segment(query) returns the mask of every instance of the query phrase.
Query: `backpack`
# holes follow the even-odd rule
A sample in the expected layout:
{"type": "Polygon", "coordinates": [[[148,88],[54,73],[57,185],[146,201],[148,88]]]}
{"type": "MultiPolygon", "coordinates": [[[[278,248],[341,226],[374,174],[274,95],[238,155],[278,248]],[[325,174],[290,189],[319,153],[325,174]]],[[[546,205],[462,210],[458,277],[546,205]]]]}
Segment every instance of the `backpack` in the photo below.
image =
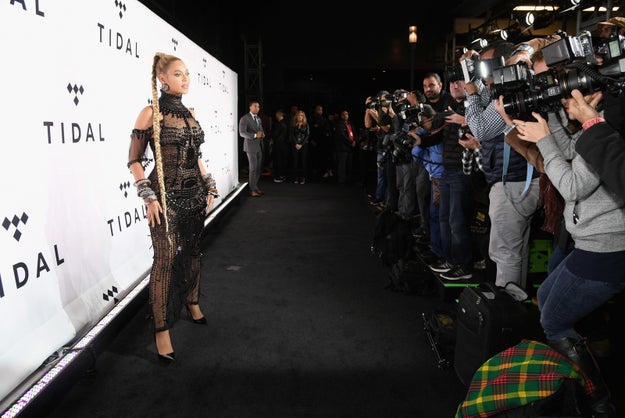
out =
{"type": "Polygon", "coordinates": [[[389,275],[389,283],[386,288],[393,291],[425,296],[434,294],[437,290],[434,277],[427,267],[424,266],[422,262],[416,259],[399,259],[391,268],[389,275]]]}
{"type": "Polygon", "coordinates": [[[381,259],[382,263],[386,265],[391,266],[396,263],[401,259],[408,259],[413,258],[414,252],[415,239],[412,233],[412,226],[410,222],[402,218],[394,212],[389,210],[385,210],[377,215],[370,249],[373,255],[381,259]]]}

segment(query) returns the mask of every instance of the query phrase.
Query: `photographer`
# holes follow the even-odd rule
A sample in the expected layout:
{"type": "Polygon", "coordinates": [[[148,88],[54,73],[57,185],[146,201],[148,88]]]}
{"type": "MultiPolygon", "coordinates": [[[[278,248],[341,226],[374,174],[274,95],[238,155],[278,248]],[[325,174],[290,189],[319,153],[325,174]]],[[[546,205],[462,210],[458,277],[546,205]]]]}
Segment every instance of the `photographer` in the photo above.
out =
{"type": "MultiPolygon", "coordinates": [[[[575,248],[548,276],[538,290],[538,302],[541,315],[540,320],[549,344],[555,349],[579,365],[595,385],[596,390],[591,394],[591,406],[594,416],[614,417],[615,413],[610,401],[609,391],[583,337],[574,329],[577,323],[625,289],[625,201],[610,191],[589,164],[574,151],[576,138],[570,139],[557,133],[558,126],[547,122],[538,112],[532,112],[536,122],[527,122],[517,119],[513,120],[521,139],[536,143],[544,159],[545,171],[565,200],[564,211],[566,226],[575,243],[575,248]]],[[[596,136],[605,132],[606,124],[602,117],[591,111],[599,102],[602,94],[597,92],[582,96],[578,90],[573,90],[571,98],[564,99],[564,105],[569,117],[580,122],[584,131],[581,136],[589,135],[596,136]]]]}
{"type": "Polygon", "coordinates": [[[395,175],[398,198],[398,213],[404,219],[412,221],[417,212],[416,180],[417,174],[417,164],[413,160],[411,152],[415,140],[411,134],[418,126],[418,121],[419,113],[410,109],[417,109],[419,102],[415,93],[408,93],[408,91],[403,89],[397,89],[393,95],[396,100],[396,108],[399,112],[395,112],[395,116],[393,119],[393,130],[394,134],[392,138],[391,145],[387,152],[390,152],[390,158],[394,161],[396,176],[395,175]]]}
{"type": "MultiPolygon", "coordinates": [[[[481,144],[482,165],[489,191],[489,215],[491,223],[489,242],[489,256],[496,264],[496,285],[503,286],[512,281],[525,289],[529,257],[529,239],[531,220],[538,206],[538,173],[533,170],[530,182],[526,185],[526,178],[529,167],[522,155],[512,149],[507,159],[504,143],[504,131],[506,124],[496,108],[489,89],[492,80],[492,75],[484,81],[478,78],[465,84],[467,99],[465,110],[466,121],[472,133],[481,144]]],[[[479,61],[506,58],[512,55],[514,45],[506,41],[487,46],[479,56],[479,61]]],[[[461,62],[466,59],[473,60],[474,51],[469,51],[461,58],[461,62]]]]}
{"type": "Polygon", "coordinates": [[[442,143],[442,136],[440,134],[445,123],[444,114],[437,114],[431,105],[424,104],[419,115],[419,129],[412,130],[408,133],[414,140],[414,145],[411,152],[414,162],[422,165],[428,174],[428,179],[431,183],[429,200],[428,217],[430,223],[428,227],[429,235],[430,248],[433,254],[440,258],[444,257],[441,240],[441,235],[439,215],[440,199],[440,193],[439,182],[444,170],[443,166],[442,143]]]}
{"type": "Polygon", "coordinates": [[[375,97],[368,96],[365,102],[366,108],[365,110],[364,123],[365,128],[375,132],[377,137],[376,155],[377,171],[376,189],[373,199],[371,203],[377,206],[388,207],[392,210],[396,210],[397,203],[395,187],[395,171],[393,165],[391,174],[388,169],[392,162],[383,160],[389,133],[392,134],[392,120],[394,115],[386,99],[389,94],[387,90],[381,90],[375,97]]]}
{"type": "MultiPolygon", "coordinates": [[[[465,82],[457,76],[446,79],[449,83],[449,91],[453,100],[447,109],[445,120],[447,124],[442,132],[442,171],[438,185],[440,198],[438,205],[440,240],[440,254],[434,250],[434,238],[432,235],[432,247],[439,259],[429,266],[431,270],[440,273],[442,277],[448,280],[468,279],[472,277],[472,267],[473,256],[470,224],[473,211],[473,195],[472,178],[463,173],[462,161],[463,147],[459,142],[462,135],[460,131],[461,127],[466,126],[464,115],[464,102],[466,97],[464,89],[465,82]]],[[[436,182],[432,180],[433,188],[436,182]]]]}
{"type": "Polygon", "coordinates": [[[625,160],[625,139],[613,128],[609,124],[598,119],[599,114],[595,109],[602,95],[597,95],[589,105],[578,90],[572,90],[572,96],[575,100],[575,104],[569,108],[569,115],[583,124],[593,121],[599,121],[582,134],[575,145],[575,150],[597,173],[608,189],[625,200],[625,172],[622,165],[625,160]]]}

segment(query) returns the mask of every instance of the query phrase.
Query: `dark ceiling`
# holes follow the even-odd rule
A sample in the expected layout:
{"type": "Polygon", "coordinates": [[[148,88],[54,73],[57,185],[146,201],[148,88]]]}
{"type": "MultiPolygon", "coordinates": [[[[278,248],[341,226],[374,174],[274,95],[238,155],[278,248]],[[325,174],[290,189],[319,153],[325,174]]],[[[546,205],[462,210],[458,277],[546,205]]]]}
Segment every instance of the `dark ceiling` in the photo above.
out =
{"type": "MultiPolygon", "coordinates": [[[[509,19],[515,5],[568,5],[570,0],[505,1],[501,0],[435,0],[426,2],[392,3],[388,13],[380,16],[379,4],[372,8],[354,4],[349,12],[339,11],[337,2],[320,0],[303,4],[280,0],[257,3],[249,10],[240,3],[229,0],[180,1],[176,0],[140,0],[145,5],[197,43],[217,59],[239,74],[239,90],[242,104],[251,94],[266,97],[265,102],[285,105],[290,101],[311,106],[315,102],[335,102],[356,95],[358,103],[367,95],[381,89],[407,88],[410,80],[415,79],[415,87],[419,86],[423,74],[430,71],[441,71],[451,60],[449,50],[462,33],[455,33],[455,23],[460,17],[471,21],[471,29],[485,31],[490,22],[509,19]],[[246,71],[244,56],[254,50],[261,51],[261,85],[245,85],[246,71]],[[408,27],[412,25],[418,25],[418,43],[412,48],[408,42],[408,27]]],[[[575,22],[577,18],[576,10],[570,10],[566,13],[551,13],[553,20],[575,22]]],[[[624,0],[602,1],[584,0],[584,8],[588,3],[617,5],[624,0]]],[[[533,28],[525,32],[524,36],[543,36],[533,28]]]]}

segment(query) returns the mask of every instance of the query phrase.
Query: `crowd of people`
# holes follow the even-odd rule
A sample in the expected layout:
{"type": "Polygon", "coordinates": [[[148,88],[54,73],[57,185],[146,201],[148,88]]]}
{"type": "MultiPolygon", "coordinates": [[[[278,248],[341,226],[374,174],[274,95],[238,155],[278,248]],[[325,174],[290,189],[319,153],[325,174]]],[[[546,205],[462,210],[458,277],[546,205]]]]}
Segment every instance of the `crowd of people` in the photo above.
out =
{"type": "Polygon", "coordinates": [[[282,108],[276,109],[273,118],[264,116],[259,100],[252,100],[249,104],[249,111],[239,119],[239,134],[243,141],[242,151],[247,155],[247,163],[249,194],[254,197],[260,197],[264,192],[258,188],[258,181],[262,173],[272,177],[274,183],[290,182],[303,185],[308,181],[333,181],[339,184],[364,183],[367,169],[366,164],[367,138],[363,138],[362,129],[351,121],[349,111],[344,109],[337,113],[325,115],[323,105],[317,103],[309,114],[294,104],[288,113],[282,108]]]}
{"type": "MultiPolygon", "coordinates": [[[[554,249],[547,276],[537,292],[540,321],[550,346],[579,365],[593,383],[592,408],[595,417],[614,417],[609,391],[576,324],[625,289],[625,172],[621,167],[625,152],[625,99],[622,93],[579,85],[552,98],[523,90],[525,96],[504,89],[493,76],[496,69],[520,66],[531,70],[531,78],[546,74],[558,76],[557,69],[547,59],[547,47],[567,39],[554,35],[514,44],[502,40],[477,51],[468,51],[457,58],[460,65],[475,61],[491,67],[484,75],[446,71],[444,80],[434,71],[423,76],[423,91],[383,90],[364,99],[362,125],[352,123],[347,109],[327,117],[320,103],[309,113],[296,107],[276,110],[273,119],[262,114],[259,100],[249,101],[249,111],[240,118],[238,129],[247,158],[249,195],[257,198],[265,193],[259,187],[261,174],[269,169],[274,182],[292,182],[299,185],[334,178],[339,185],[361,180],[366,189],[368,168],[374,173],[369,203],[412,222],[414,235],[429,246],[433,261],[428,267],[446,280],[467,280],[484,260],[494,265],[492,277],[485,277],[503,288],[510,283],[527,288],[530,232],[533,218],[541,208],[544,214],[543,228],[554,235],[554,249]],[[478,246],[471,228],[477,213],[486,213],[489,229],[478,246]]],[[[138,194],[144,201],[155,253],[150,280],[150,299],[158,358],[166,363],[176,360],[168,331],[176,316],[171,310],[171,276],[180,264],[188,287],[181,293],[177,306],[185,306],[189,316],[196,324],[206,324],[199,305],[199,231],[217,193],[217,184],[201,163],[202,130],[192,111],[180,102],[189,87],[189,73],[182,59],[159,53],[154,58],[152,81],[154,104],[141,110],[132,133],[128,165],[133,175],[138,194]],[[156,168],[146,177],[145,164],[148,146],[156,157],[156,168]],[[161,85],[161,95],[157,95],[157,80],[161,85]],[[171,157],[184,154],[184,160],[171,157]]],[[[616,18],[599,25],[599,37],[608,41],[625,33],[625,19],[616,18]]],[[[605,57],[597,56],[598,66],[605,57]]]]}
{"type": "MultiPolygon", "coordinates": [[[[571,39],[555,34],[544,38],[535,38],[516,45],[505,41],[495,42],[478,51],[466,51],[457,60],[464,69],[477,62],[470,77],[458,70],[447,72],[449,93],[443,92],[440,76],[432,72],[423,78],[423,92],[383,91],[368,99],[364,125],[378,137],[378,181],[373,201],[416,223],[418,236],[426,238],[435,260],[429,267],[446,280],[470,279],[478,257],[485,256],[495,267],[494,276],[486,278],[502,288],[512,283],[523,289],[527,287],[530,235],[533,217],[543,212],[541,229],[553,234],[556,246],[550,259],[547,276],[538,289],[536,301],[540,312],[540,320],[548,345],[578,365],[594,385],[590,400],[593,417],[615,417],[608,389],[579,324],[625,290],[625,206],[623,182],[625,172],[619,162],[625,149],[623,78],[601,78],[601,71],[592,72],[608,59],[597,52],[597,67],[592,63],[563,66],[552,58],[571,39]],[[511,68],[521,74],[525,68],[536,81],[544,76],[572,79],[577,68],[583,74],[595,74],[593,80],[570,87],[563,82],[557,95],[547,94],[545,86],[511,78],[511,68]],[[488,218],[487,254],[480,254],[479,246],[472,246],[471,224],[478,208],[485,200],[488,218]],[[478,68],[488,68],[483,74],[478,74],[478,68]]],[[[625,18],[614,18],[599,25],[599,39],[624,43],[625,18]]]]}

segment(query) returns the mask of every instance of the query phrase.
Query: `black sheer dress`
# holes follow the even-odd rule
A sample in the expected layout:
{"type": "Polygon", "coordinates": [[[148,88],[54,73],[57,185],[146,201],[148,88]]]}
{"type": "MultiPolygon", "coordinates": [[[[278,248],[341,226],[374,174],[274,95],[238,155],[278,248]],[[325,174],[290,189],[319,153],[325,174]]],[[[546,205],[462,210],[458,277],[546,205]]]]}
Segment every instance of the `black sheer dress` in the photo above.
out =
{"type": "MultiPolygon", "coordinates": [[[[149,296],[154,322],[154,331],[159,332],[170,328],[179,314],[182,304],[197,304],[199,298],[200,276],[201,236],[207,203],[207,191],[200,172],[198,161],[201,156],[200,147],[204,140],[204,133],[201,127],[181,101],[181,97],[162,92],[159,101],[160,110],[162,114],[160,141],[167,205],[168,233],[164,220],[149,229],[154,251],[149,288],[149,296]]],[[[145,166],[148,161],[146,151],[149,144],[153,155],[157,155],[154,150],[153,127],[145,130],[132,130],[128,166],[135,162],[141,162],[145,166]]],[[[161,192],[157,175],[157,169],[153,169],[147,178],[151,181],[151,187],[161,202],[161,192]]]]}

